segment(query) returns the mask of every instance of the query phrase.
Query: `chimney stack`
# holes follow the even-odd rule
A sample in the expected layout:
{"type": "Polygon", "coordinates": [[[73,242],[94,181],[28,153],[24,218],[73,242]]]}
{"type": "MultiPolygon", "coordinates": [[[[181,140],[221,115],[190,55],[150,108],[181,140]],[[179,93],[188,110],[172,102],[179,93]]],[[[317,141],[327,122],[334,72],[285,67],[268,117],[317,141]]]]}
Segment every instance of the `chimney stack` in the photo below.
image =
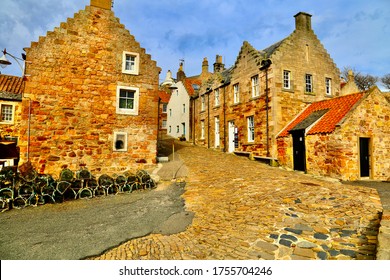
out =
{"type": "Polygon", "coordinates": [[[204,59],[202,63],[202,74],[206,74],[209,73],[209,66],[207,58],[204,58],[204,59]]]}
{"type": "Polygon", "coordinates": [[[91,0],[91,4],[90,5],[95,7],[102,8],[107,10],[111,10],[112,6],[112,4],[113,0],[91,0]]]}
{"type": "Polygon", "coordinates": [[[224,69],[224,64],[222,62],[222,56],[218,55],[216,55],[216,62],[214,64],[214,73],[222,72],[224,69]]]}
{"type": "Polygon", "coordinates": [[[307,31],[308,31],[312,30],[311,25],[311,19],[312,15],[302,12],[300,12],[294,16],[295,18],[296,26],[296,30],[307,31]]]}
{"type": "Polygon", "coordinates": [[[177,81],[183,81],[186,77],[183,67],[183,62],[181,62],[180,65],[179,69],[177,73],[177,81]]]}

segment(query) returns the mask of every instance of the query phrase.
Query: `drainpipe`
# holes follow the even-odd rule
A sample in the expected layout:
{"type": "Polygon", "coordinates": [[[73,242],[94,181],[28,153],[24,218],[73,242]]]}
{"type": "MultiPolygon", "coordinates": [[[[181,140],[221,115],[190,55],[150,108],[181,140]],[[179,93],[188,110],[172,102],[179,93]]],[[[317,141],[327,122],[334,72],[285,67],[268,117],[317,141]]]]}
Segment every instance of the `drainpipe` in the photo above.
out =
{"type": "Polygon", "coordinates": [[[265,71],[266,79],[266,88],[265,92],[266,96],[266,148],[267,152],[266,156],[269,157],[270,157],[269,137],[269,101],[268,90],[269,92],[268,83],[268,70],[272,63],[273,62],[269,59],[265,59],[267,60],[263,60],[261,63],[260,71],[265,71]]]}
{"type": "Polygon", "coordinates": [[[207,104],[208,108],[208,127],[207,129],[208,133],[207,131],[208,135],[208,148],[210,148],[210,103],[209,96],[211,91],[209,91],[207,97],[208,95],[208,106],[207,104]]]}

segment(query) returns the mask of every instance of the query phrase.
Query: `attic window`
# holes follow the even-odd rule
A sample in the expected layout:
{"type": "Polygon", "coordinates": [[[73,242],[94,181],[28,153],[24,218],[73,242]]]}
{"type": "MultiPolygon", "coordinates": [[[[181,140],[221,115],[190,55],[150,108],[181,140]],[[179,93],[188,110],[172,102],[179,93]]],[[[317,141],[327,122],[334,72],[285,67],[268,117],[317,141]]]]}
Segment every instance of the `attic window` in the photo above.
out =
{"type": "Polygon", "coordinates": [[[122,73],[127,74],[135,75],[139,75],[139,54],[135,53],[129,52],[124,51],[123,54],[122,69],[122,73]]]}

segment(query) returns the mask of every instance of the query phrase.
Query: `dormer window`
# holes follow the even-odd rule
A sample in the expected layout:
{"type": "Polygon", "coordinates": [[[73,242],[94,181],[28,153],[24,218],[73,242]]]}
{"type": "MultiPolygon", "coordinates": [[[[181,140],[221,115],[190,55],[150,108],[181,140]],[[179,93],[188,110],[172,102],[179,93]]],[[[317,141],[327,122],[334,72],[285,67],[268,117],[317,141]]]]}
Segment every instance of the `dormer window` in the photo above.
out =
{"type": "Polygon", "coordinates": [[[134,75],[138,75],[139,73],[139,54],[125,51],[123,54],[122,73],[127,74],[134,75]]]}

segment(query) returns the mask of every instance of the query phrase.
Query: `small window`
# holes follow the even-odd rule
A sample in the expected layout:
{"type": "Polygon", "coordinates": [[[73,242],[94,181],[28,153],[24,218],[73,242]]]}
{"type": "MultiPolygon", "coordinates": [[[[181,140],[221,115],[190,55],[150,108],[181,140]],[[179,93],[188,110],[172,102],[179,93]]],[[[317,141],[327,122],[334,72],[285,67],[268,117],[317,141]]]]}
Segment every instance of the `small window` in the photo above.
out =
{"type": "Polygon", "coordinates": [[[135,53],[127,52],[123,52],[123,59],[122,72],[125,74],[139,75],[139,54],[135,53]]]}
{"type": "Polygon", "coordinates": [[[117,114],[139,115],[138,114],[139,94],[139,90],[138,88],[128,87],[118,87],[117,90],[117,106],[116,110],[117,114]]]}
{"type": "Polygon", "coordinates": [[[183,111],[183,113],[186,113],[186,105],[184,104],[182,105],[183,111]]]}
{"type": "Polygon", "coordinates": [[[332,96],[332,80],[330,78],[326,78],[325,81],[326,91],[326,95],[330,96],[331,94],[332,96]]]}
{"type": "Polygon", "coordinates": [[[235,84],[233,87],[234,105],[235,104],[236,104],[240,102],[239,89],[239,84],[235,84]]]}
{"type": "Polygon", "coordinates": [[[201,139],[205,139],[205,121],[203,120],[201,120],[201,139]]]}
{"type": "Polygon", "coordinates": [[[215,100],[214,104],[215,106],[219,106],[220,104],[220,94],[219,89],[216,89],[214,93],[215,94],[214,98],[215,96],[215,100]]]}
{"type": "Polygon", "coordinates": [[[167,113],[167,104],[165,103],[164,102],[162,112],[165,113],[167,113]]]}
{"type": "Polygon", "coordinates": [[[251,77],[252,91],[252,97],[258,97],[260,95],[259,84],[259,77],[258,75],[251,77]]]}
{"type": "Polygon", "coordinates": [[[0,104],[1,109],[0,114],[0,122],[7,123],[13,123],[13,107],[15,106],[8,104],[0,104]]]}
{"type": "Polygon", "coordinates": [[[255,138],[254,116],[251,116],[247,118],[248,135],[248,142],[254,142],[255,138]]]}
{"type": "Polygon", "coordinates": [[[205,97],[203,94],[201,97],[201,111],[204,111],[205,109],[205,97]]]}
{"type": "Polygon", "coordinates": [[[121,132],[114,132],[114,143],[113,150],[119,152],[126,152],[127,150],[127,133],[121,132]]]}
{"type": "Polygon", "coordinates": [[[167,120],[162,120],[162,128],[165,129],[167,128],[167,120]]]}
{"type": "Polygon", "coordinates": [[[310,74],[306,74],[305,78],[306,86],[306,92],[308,93],[312,93],[313,91],[313,76],[310,74]]]}
{"type": "Polygon", "coordinates": [[[170,134],[172,131],[172,127],[170,125],[168,131],[170,134]]]}
{"type": "Polygon", "coordinates": [[[177,130],[176,130],[178,134],[180,132],[180,128],[178,124],[177,126],[177,130]]]}
{"type": "Polygon", "coordinates": [[[169,116],[172,117],[172,109],[169,109],[169,116]]]}
{"type": "Polygon", "coordinates": [[[287,70],[284,70],[283,73],[283,88],[286,89],[291,89],[291,72],[287,70]]]}

